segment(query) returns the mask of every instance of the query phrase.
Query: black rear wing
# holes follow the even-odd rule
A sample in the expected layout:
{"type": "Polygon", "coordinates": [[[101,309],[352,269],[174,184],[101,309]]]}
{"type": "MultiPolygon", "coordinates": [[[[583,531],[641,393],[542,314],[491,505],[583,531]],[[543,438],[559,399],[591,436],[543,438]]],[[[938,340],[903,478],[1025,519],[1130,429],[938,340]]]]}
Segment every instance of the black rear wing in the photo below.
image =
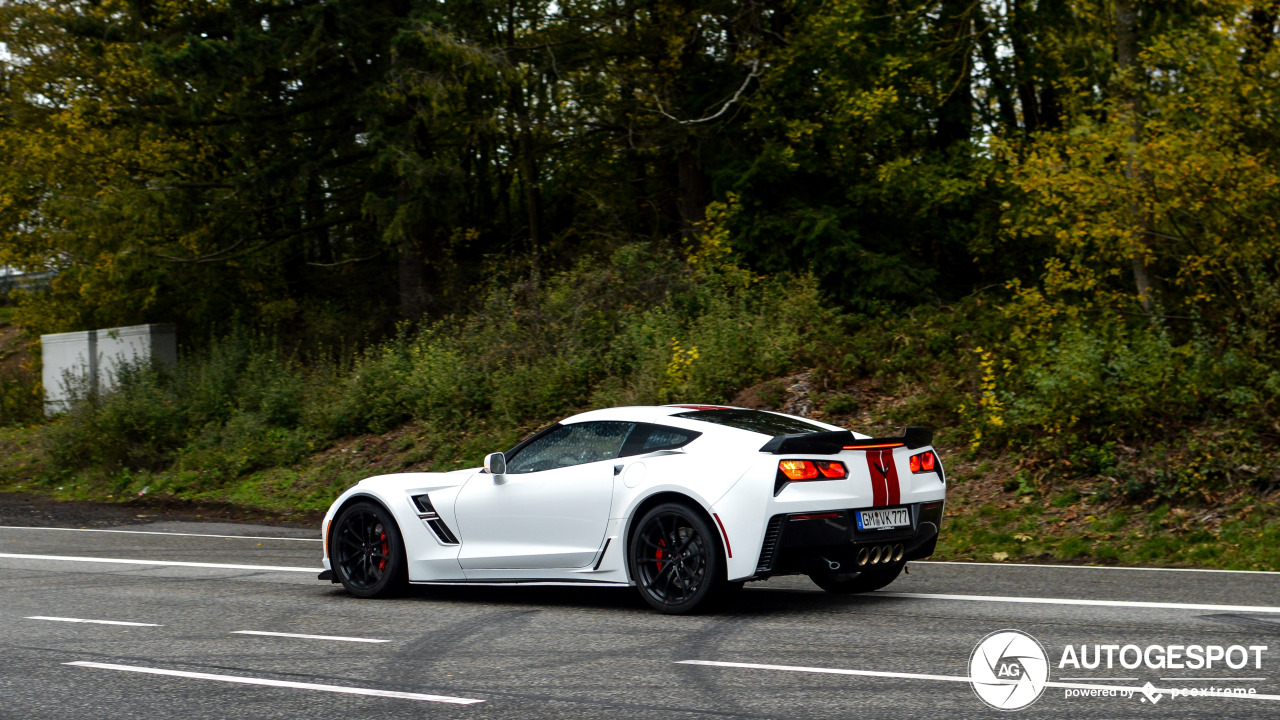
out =
{"type": "Polygon", "coordinates": [[[905,428],[901,436],[877,438],[858,439],[848,430],[792,434],[775,436],[760,449],[761,452],[773,454],[837,454],[843,450],[876,449],[899,447],[914,449],[931,445],[933,437],[933,429],[928,427],[910,426],[905,428]]]}

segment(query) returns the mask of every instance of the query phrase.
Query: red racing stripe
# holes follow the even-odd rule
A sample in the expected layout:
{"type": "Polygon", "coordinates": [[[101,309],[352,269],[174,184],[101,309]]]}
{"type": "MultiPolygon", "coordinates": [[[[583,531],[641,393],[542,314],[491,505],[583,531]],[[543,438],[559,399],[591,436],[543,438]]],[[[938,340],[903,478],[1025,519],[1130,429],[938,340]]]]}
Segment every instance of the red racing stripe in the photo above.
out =
{"type": "Polygon", "coordinates": [[[889,505],[898,505],[901,501],[901,484],[897,472],[892,449],[881,450],[881,462],[886,471],[885,475],[888,494],[887,500],[889,505]]]}
{"type": "Polygon", "coordinates": [[[901,501],[901,487],[899,478],[891,449],[866,451],[866,455],[873,493],[873,506],[898,505],[901,501]]]}
{"type": "Polygon", "coordinates": [[[885,470],[880,463],[881,451],[873,450],[865,452],[868,465],[873,494],[873,506],[881,506],[886,504],[888,492],[885,470]]]}

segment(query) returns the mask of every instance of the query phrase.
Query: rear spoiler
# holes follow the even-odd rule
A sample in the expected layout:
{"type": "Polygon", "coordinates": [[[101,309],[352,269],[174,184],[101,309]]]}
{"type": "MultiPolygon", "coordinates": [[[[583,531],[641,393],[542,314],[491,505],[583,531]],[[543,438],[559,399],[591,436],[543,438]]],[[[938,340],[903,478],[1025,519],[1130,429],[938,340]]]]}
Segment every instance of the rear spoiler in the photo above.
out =
{"type": "Polygon", "coordinates": [[[760,448],[761,452],[773,454],[837,454],[843,450],[878,449],[901,447],[914,449],[931,445],[933,437],[933,429],[928,427],[911,426],[905,428],[901,436],[877,438],[857,439],[849,430],[780,435],[773,438],[760,448]]]}

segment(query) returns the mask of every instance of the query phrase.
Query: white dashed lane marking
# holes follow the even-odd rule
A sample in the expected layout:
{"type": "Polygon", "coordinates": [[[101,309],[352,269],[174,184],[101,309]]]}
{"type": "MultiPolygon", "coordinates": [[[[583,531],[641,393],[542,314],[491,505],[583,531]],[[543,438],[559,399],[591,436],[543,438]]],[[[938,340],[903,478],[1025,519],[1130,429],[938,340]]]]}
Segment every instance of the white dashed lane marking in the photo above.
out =
{"type": "Polygon", "coordinates": [[[106,558],[74,556],[35,555],[23,554],[0,553],[0,558],[27,560],[120,564],[226,569],[316,573],[324,569],[320,567],[275,566],[240,564],[214,563],[114,558],[106,558]]]}
{"type": "Polygon", "coordinates": [[[1045,568],[1057,570],[1093,570],[1116,571],[1168,572],[1181,573],[1215,573],[1249,575],[1280,575],[1280,572],[1271,571],[1186,568],[1128,566],[1118,565],[1113,566],[1091,565],[1040,564],[1015,562],[995,563],[989,562],[949,561],[917,560],[910,564],[955,566],[960,567],[968,566],[1014,568],[1045,568]]]}
{"type": "Polygon", "coordinates": [[[1009,596],[991,596],[952,594],[908,593],[878,591],[864,596],[909,599],[977,602],[1099,607],[1184,610],[1239,613],[1280,613],[1280,607],[1271,606],[1233,605],[1134,601],[1095,599],[1048,598],[1009,596]]]}
{"type": "Polygon", "coordinates": [[[306,634],[301,634],[277,632],[245,630],[232,631],[235,634],[289,638],[319,640],[371,643],[386,643],[391,640],[353,637],[306,634]]]}
{"type": "MultiPolygon", "coordinates": [[[[875,678],[917,680],[970,683],[973,679],[967,676],[960,676],[846,669],[700,660],[682,660],[675,664],[716,667],[723,668],[853,676],[875,678]]],[[[1045,683],[1045,687],[1066,689],[1117,691],[1129,691],[1135,696],[1141,696],[1148,692],[1169,695],[1173,694],[1173,688],[1151,688],[1131,686],[1103,685],[1051,681],[1045,683]]],[[[1249,694],[1233,695],[1216,695],[1214,699],[1222,698],[1248,700],[1280,701],[1280,695],[1264,694],[1249,694]]],[[[1011,685],[1016,681],[1008,681],[1011,685]]]]}
{"type": "Polygon", "coordinates": [[[63,663],[70,666],[200,680],[250,685],[286,688],[355,695],[442,703],[462,705],[469,705],[483,702],[483,700],[439,695],[301,682],[251,677],[194,672],[159,668],[81,661],[63,663]]]}
{"type": "Polygon", "coordinates": [[[302,538],[266,536],[233,535],[156,531],[125,530],[115,529],[84,528],[40,527],[6,526],[0,526],[0,530],[17,530],[22,531],[31,530],[126,534],[217,538],[295,542],[322,542],[322,538],[302,538]]]}
{"type": "Polygon", "coordinates": [[[124,621],[103,620],[45,616],[28,616],[23,619],[78,623],[83,623],[124,626],[143,627],[162,627],[158,624],[124,621]]]}

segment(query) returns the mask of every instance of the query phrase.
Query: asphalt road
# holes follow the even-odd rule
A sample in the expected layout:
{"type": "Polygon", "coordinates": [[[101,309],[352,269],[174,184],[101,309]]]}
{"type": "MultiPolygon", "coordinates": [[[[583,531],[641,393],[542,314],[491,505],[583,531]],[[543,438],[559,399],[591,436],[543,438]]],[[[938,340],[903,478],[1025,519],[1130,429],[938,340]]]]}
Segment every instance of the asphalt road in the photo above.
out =
{"type": "Polygon", "coordinates": [[[1099,687],[1244,687],[1271,698],[1142,696],[1066,698],[1067,688],[1052,685],[1018,716],[1069,718],[1274,718],[1280,710],[1280,574],[933,563],[917,563],[885,591],[860,597],[829,596],[801,577],[750,584],[724,612],[696,617],[667,617],[653,613],[631,591],[569,588],[426,588],[396,600],[364,601],[318,579],[320,546],[310,531],[226,523],[168,522],[120,527],[123,532],[0,527],[0,718],[252,718],[352,717],[509,718],[852,718],[995,717],[966,682],[973,648],[988,634],[1008,627],[1028,633],[1046,648],[1053,682],[1099,687]],[[1231,669],[1220,662],[1211,670],[1058,668],[1067,644],[1267,646],[1257,666],[1231,669]]]}

